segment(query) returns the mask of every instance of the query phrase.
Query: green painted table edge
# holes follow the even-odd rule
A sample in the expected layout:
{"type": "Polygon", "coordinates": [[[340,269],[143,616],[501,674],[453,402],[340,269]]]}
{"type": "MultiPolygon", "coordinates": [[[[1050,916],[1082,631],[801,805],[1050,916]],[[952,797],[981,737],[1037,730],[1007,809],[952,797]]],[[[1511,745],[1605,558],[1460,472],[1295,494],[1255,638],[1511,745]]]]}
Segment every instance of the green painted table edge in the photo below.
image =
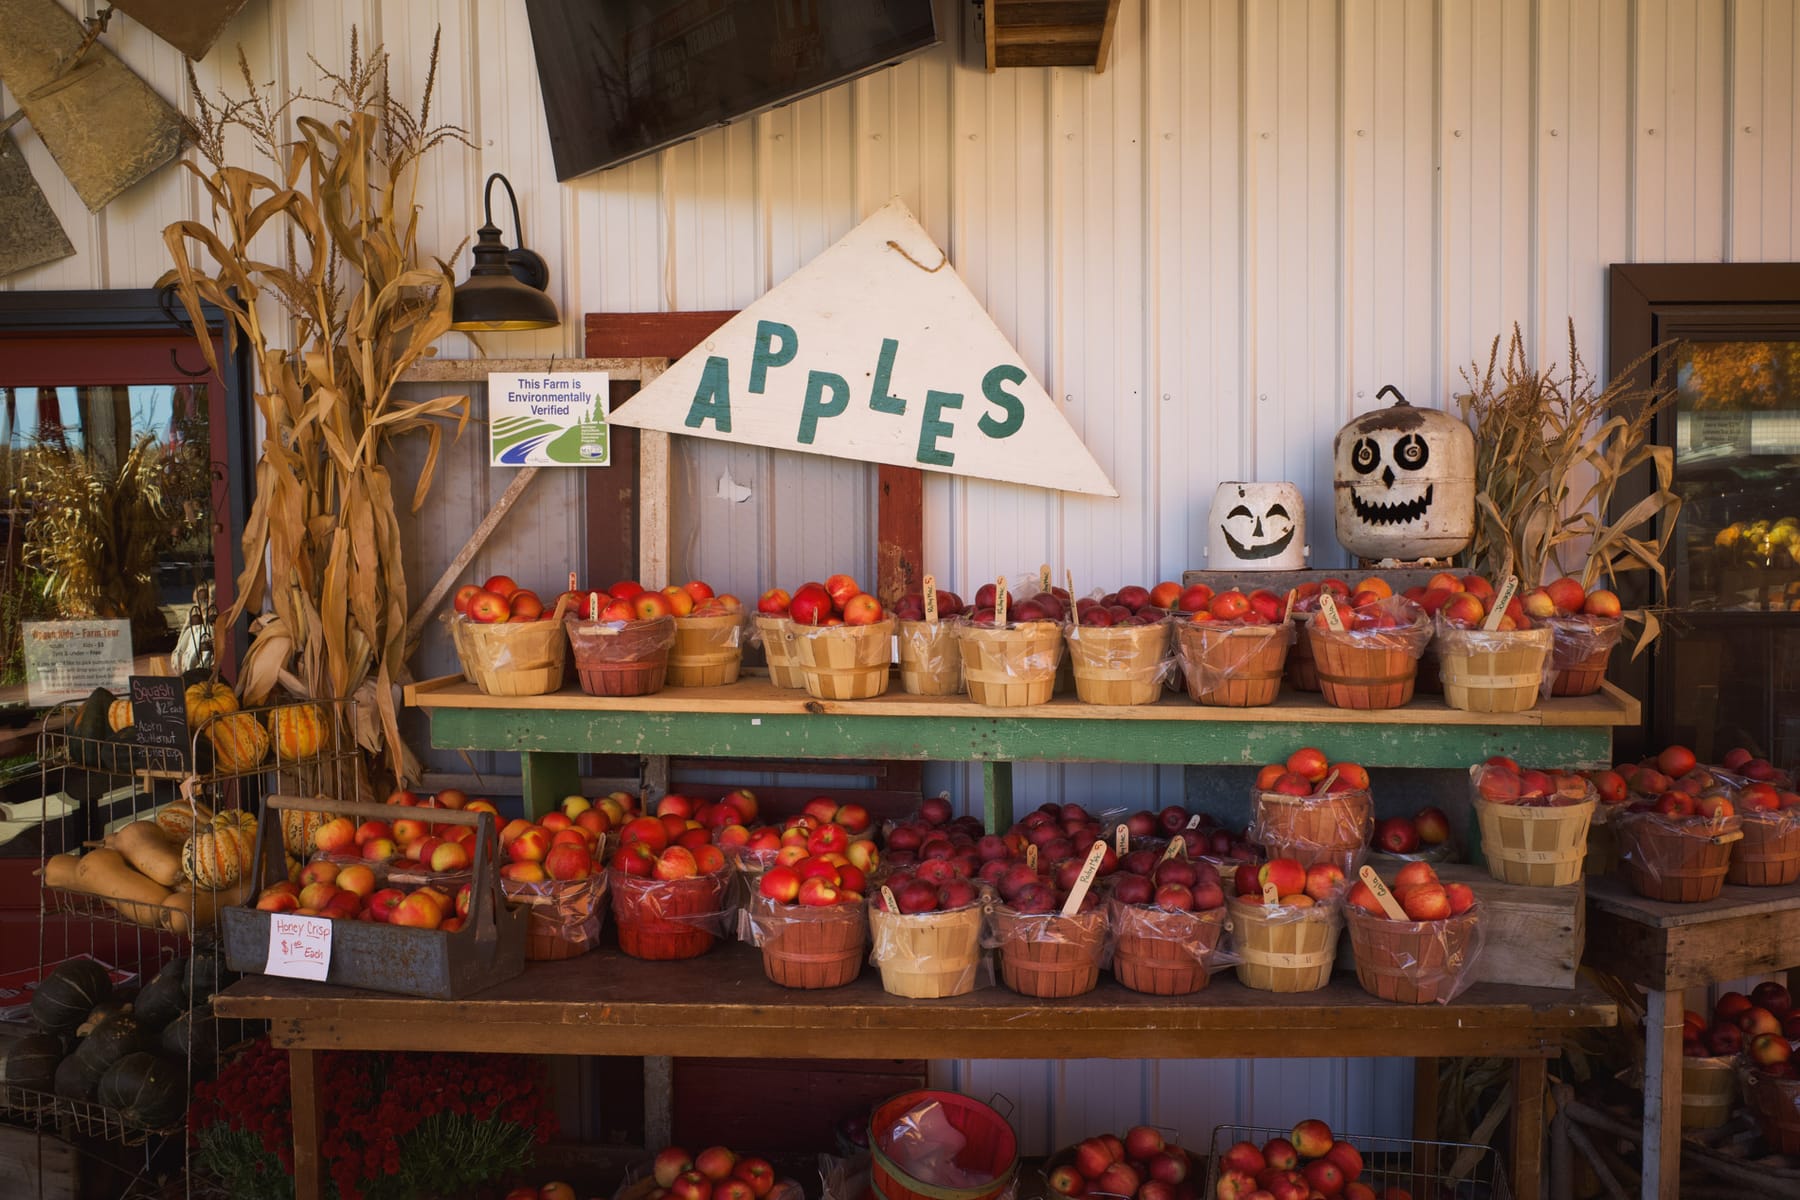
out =
{"type": "Polygon", "coordinates": [[[440,702],[429,706],[432,744],[441,749],[520,752],[527,811],[539,815],[579,788],[576,756],[583,753],[698,757],[939,761],[984,763],[985,815],[990,829],[1011,824],[1011,763],[1028,761],[1162,765],[1249,765],[1280,760],[1301,743],[1317,745],[1334,759],[1357,761],[1367,766],[1460,769],[1494,754],[1567,766],[1602,766],[1611,763],[1611,725],[1501,725],[1400,722],[1319,723],[1289,719],[1198,722],[1144,718],[1101,720],[1040,715],[897,715],[775,712],[635,711],[614,709],[461,707],[440,702]]]}

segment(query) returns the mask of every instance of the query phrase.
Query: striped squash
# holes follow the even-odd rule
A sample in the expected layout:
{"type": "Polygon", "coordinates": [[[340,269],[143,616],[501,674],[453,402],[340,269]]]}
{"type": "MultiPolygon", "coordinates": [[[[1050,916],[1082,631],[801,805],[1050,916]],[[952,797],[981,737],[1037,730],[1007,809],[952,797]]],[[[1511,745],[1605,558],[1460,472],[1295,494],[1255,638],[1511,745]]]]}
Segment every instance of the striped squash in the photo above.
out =
{"type": "Polygon", "coordinates": [[[182,861],[183,873],[199,888],[227,888],[250,872],[250,853],[241,829],[210,827],[197,831],[184,847],[182,861]]]}
{"type": "Polygon", "coordinates": [[[215,680],[195,684],[187,688],[184,694],[184,700],[188,724],[193,727],[198,727],[210,717],[235,712],[239,707],[237,697],[228,684],[215,680]]]}
{"type": "Polygon", "coordinates": [[[129,699],[115,699],[109,707],[107,714],[108,725],[111,731],[116,732],[134,723],[132,703],[129,699]]]}
{"type": "Polygon", "coordinates": [[[278,759],[291,761],[309,758],[318,753],[326,739],[325,715],[318,705],[309,703],[287,705],[273,709],[268,716],[268,727],[278,759]]]}
{"type": "Polygon", "coordinates": [[[233,712],[208,723],[204,727],[213,748],[218,769],[227,774],[250,770],[262,762],[268,754],[269,738],[262,725],[249,713],[233,712]]]}
{"type": "Polygon", "coordinates": [[[174,841],[181,842],[190,837],[196,828],[210,824],[213,818],[212,810],[202,802],[179,799],[156,812],[155,823],[174,841]]]}

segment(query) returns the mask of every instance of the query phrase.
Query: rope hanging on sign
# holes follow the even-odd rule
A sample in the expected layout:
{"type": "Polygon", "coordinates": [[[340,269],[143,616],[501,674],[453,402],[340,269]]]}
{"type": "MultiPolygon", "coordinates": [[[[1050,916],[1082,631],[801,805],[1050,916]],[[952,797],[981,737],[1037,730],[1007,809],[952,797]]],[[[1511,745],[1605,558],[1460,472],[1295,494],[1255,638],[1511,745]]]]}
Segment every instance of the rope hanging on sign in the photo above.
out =
{"type": "Polygon", "coordinates": [[[927,267],[912,255],[894,239],[886,240],[886,245],[897,252],[916,267],[927,273],[935,273],[948,264],[947,252],[940,251],[940,263],[933,267],[927,267]]]}

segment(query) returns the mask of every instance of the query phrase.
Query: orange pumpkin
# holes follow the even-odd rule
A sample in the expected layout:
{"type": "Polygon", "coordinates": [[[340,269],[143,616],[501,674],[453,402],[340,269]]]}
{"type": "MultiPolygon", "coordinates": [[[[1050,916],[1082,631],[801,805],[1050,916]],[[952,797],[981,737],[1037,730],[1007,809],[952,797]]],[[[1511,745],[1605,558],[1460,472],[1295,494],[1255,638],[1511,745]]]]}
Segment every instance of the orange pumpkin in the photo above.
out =
{"type": "Polygon", "coordinates": [[[128,699],[115,699],[108,709],[107,718],[109,727],[114,733],[133,724],[133,713],[132,702],[128,699]]]}
{"type": "Polygon", "coordinates": [[[236,712],[239,707],[237,697],[228,684],[215,680],[192,685],[186,689],[184,696],[187,720],[190,727],[199,728],[209,717],[236,712]]]}
{"type": "Polygon", "coordinates": [[[252,714],[240,712],[231,712],[208,723],[203,727],[213,747],[217,767],[220,772],[230,774],[250,770],[262,762],[269,751],[269,738],[262,726],[252,714]]]}
{"type": "Polygon", "coordinates": [[[312,757],[318,753],[326,738],[325,714],[317,704],[305,703],[282,706],[272,710],[268,716],[268,727],[278,760],[293,761],[312,757]]]}

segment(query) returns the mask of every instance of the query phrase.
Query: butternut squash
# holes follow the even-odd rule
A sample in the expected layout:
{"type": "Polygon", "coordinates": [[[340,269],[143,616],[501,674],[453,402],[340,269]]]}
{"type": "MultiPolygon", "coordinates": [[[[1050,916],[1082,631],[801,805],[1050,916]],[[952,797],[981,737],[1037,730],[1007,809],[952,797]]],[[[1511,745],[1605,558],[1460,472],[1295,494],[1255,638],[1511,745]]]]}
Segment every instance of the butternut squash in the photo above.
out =
{"type": "Polygon", "coordinates": [[[216,925],[219,913],[223,908],[243,904],[250,894],[250,880],[244,879],[228,887],[217,891],[203,887],[187,884],[171,893],[164,903],[164,918],[166,926],[175,934],[187,936],[195,929],[211,929],[216,925]]]}
{"type": "Polygon", "coordinates": [[[138,820],[119,828],[111,843],[136,870],[166,888],[172,888],[183,879],[179,845],[172,842],[153,820],[138,820]]]}
{"type": "Polygon", "coordinates": [[[74,888],[79,860],[78,856],[66,853],[59,853],[46,860],[41,872],[41,879],[44,886],[56,888],[74,888]]]}
{"type": "Polygon", "coordinates": [[[161,925],[161,906],[170,891],[133,868],[119,851],[108,848],[99,848],[82,855],[77,865],[74,887],[78,890],[105,899],[127,920],[153,928],[161,925]]]}

